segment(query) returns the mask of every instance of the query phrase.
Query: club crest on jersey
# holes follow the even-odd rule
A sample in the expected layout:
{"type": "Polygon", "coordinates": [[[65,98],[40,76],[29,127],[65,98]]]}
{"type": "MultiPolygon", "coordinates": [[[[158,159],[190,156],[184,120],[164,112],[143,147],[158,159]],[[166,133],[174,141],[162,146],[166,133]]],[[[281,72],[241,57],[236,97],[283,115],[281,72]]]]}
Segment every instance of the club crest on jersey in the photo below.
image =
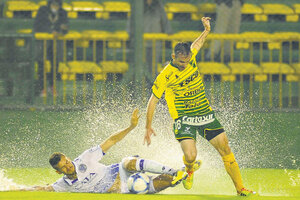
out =
{"type": "Polygon", "coordinates": [[[178,85],[182,86],[180,87],[182,87],[188,84],[194,80],[199,76],[199,74],[198,70],[196,71],[190,76],[178,85]]]}
{"type": "Polygon", "coordinates": [[[78,169],[80,169],[78,170],[82,173],[86,172],[87,168],[88,167],[84,164],[80,164],[78,169]]]}

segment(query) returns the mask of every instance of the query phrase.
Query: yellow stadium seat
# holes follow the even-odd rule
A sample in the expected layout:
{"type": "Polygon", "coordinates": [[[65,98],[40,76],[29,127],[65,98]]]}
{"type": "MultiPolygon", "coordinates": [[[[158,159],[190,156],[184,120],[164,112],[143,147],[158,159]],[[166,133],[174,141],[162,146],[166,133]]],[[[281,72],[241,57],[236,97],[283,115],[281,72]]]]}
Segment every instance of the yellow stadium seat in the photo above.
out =
{"type": "Polygon", "coordinates": [[[300,13],[300,4],[293,4],[292,7],[294,9],[295,13],[299,15],[300,13]]]}
{"type": "Polygon", "coordinates": [[[21,12],[30,12],[31,19],[32,18],[34,18],[36,16],[39,5],[31,1],[26,0],[22,0],[16,1],[18,0],[14,0],[10,1],[6,1],[3,12],[4,17],[8,18],[12,18],[16,17],[17,14],[21,12]]]}
{"type": "MultiPolygon", "coordinates": [[[[167,14],[167,16],[169,20],[173,20],[175,14],[190,14],[190,20],[199,20],[198,12],[198,8],[194,5],[189,3],[166,3],[165,6],[165,10],[167,14]]],[[[186,20],[188,20],[187,18],[186,20]]]]}
{"type": "Polygon", "coordinates": [[[235,82],[236,80],[236,76],[234,75],[221,75],[221,77],[222,81],[235,82]]]}
{"type": "Polygon", "coordinates": [[[58,72],[61,73],[61,79],[64,80],[69,80],[69,70],[70,70],[66,63],[60,62],[58,68],[58,72]]]}
{"type": "Polygon", "coordinates": [[[261,18],[261,14],[263,13],[263,9],[257,5],[253,4],[246,3],[244,4],[243,5],[243,6],[241,10],[242,14],[247,15],[254,15],[254,21],[262,21],[261,18]]]}
{"type": "Polygon", "coordinates": [[[96,63],[88,61],[70,61],[72,62],[68,62],[67,64],[69,68],[69,72],[70,74],[69,79],[73,81],[76,76],[76,74],[84,74],[89,73],[93,74],[95,79],[98,80],[104,80],[106,79],[106,75],[103,71],[96,63]]]}
{"type": "Polygon", "coordinates": [[[216,13],[216,4],[214,3],[201,3],[203,4],[198,4],[198,10],[200,14],[212,14],[216,13]]]}
{"type": "Polygon", "coordinates": [[[108,47],[111,48],[121,48],[122,46],[122,42],[127,41],[129,38],[129,34],[125,31],[116,31],[112,33],[110,33],[108,40],[108,47]]]}
{"type": "Polygon", "coordinates": [[[83,12],[85,12],[93,14],[93,13],[95,14],[95,18],[102,18],[103,13],[103,9],[104,10],[102,5],[96,2],[88,1],[73,1],[72,3],[71,1],[72,10],[68,16],[71,18],[76,18],[78,17],[78,13],[83,12]]]}
{"type": "Polygon", "coordinates": [[[107,31],[93,30],[86,30],[82,32],[82,37],[86,39],[93,40],[106,40],[110,37],[111,33],[107,31]]]}
{"type": "Polygon", "coordinates": [[[292,66],[295,71],[296,74],[300,75],[300,63],[293,63],[292,66]]]}
{"type": "Polygon", "coordinates": [[[285,63],[269,62],[264,62],[266,63],[261,63],[260,67],[262,68],[263,73],[268,74],[293,74],[295,70],[289,65],[285,63]]]}
{"type": "MultiPolygon", "coordinates": [[[[16,33],[25,34],[31,34],[32,33],[32,29],[20,29],[16,31],[18,32],[16,33]]],[[[23,47],[25,44],[25,40],[23,39],[16,39],[15,44],[17,45],[15,46],[23,47]]]]}
{"type": "Polygon", "coordinates": [[[300,75],[287,75],[286,78],[287,81],[290,82],[296,82],[300,81],[300,75]]]}
{"type": "MultiPolygon", "coordinates": [[[[63,9],[67,11],[67,12],[72,11],[72,6],[69,4],[65,2],[63,2],[63,9]]],[[[47,1],[41,1],[37,3],[39,4],[37,5],[42,6],[46,6],[47,5],[47,1]]]]}
{"type": "Polygon", "coordinates": [[[124,73],[128,71],[129,67],[128,63],[127,62],[119,61],[101,61],[99,64],[104,72],[107,73],[124,73]]]}
{"type": "Polygon", "coordinates": [[[230,73],[230,69],[224,64],[223,63],[211,62],[200,62],[198,63],[199,69],[201,74],[205,75],[206,74],[228,74],[230,73]]]}
{"type": "Polygon", "coordinates": [[[259,82],[266,82],[268,78],[267,75],[261,74],[257,74],[259,75],[254,75],[254,81],[259,82]]]}
{"type": "Polygon", "coordinates": [[[231,69],[231,73],[234,74],[260,74],[262,72],[261,68],[257,67],[259,66],[254,63],[246,62],[232,62],[228,63],[228,65],[231,69]]]}
{"type": "Polygon", "coordinates": [[[264,32],[244,32],[240,34],[235,38],[239,38],[241,40],[236,42],[236,48],[239,49],[249,49],[250,47],[250,43],[257,42],[264,42],[268,40],[271,36],[271,34],[264,32]]]}
{"type": "Polygon", "coordinates": [[[180,42],[193,42],[196,38],[200,36],[202,32],[198,31],[181,31],[179,32],[178,32],[170,36],[169,39],[173,40],[172,41],[172,48],[174,48],[177,43],[180,42]]]}
{"type": "Polygon", "coordinates": [[[110,19],[112,14],[114,13],[121,14],[126,14],[127,18],[129,18],[131,10],[130,4],[128,2],[116,1],[107,1],[102,3],[103,5],[104,10],[103,15],[103,19],[110,19]]]}
{"type": "Polygon", "coordinates": [[[289,21],[294,22],[298,21],[299,16],[296,14],[295,13],[293,9],[287,5],[283,4],[261,4],[262,9],[263,7],[263,12],[264,20],[261,21],[267,21],[268,19],[268,15],[285,15],[286,17],[286,21],[289,21]]]}

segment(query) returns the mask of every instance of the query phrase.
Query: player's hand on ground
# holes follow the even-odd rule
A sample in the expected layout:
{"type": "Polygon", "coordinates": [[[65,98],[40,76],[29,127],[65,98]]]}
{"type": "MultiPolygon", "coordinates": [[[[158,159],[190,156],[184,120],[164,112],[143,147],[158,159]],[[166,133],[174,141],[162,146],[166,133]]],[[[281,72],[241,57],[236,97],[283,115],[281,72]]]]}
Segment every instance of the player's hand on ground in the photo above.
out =
{"type": "Polygon", "coordinates": [[[129,125],[133,128],[135,128],[137,126],[138,122],[139,119],[141,115],[139,115],[139,110],[136,108],[133,112],[131,118],[131,125],[129,125]]]}
{"type": "Polygon", "coordinates": [[[150,127],[151,128],[146,128],[146,132],[144,138],[144,143],[142,144],[145,144],[147,142],[148,147],[151,143],[151,135],[154,134],[152,135],[156,136],[156,134],[152,128],[150,127]]]}
{"type": "Polygon", "coordinates": [[[202,17],[201,22],[202,20],[203,27],[204,25],[205,30],[210,31],[211,29],[210,22],[211,18],[209,17],[202,17]]]}

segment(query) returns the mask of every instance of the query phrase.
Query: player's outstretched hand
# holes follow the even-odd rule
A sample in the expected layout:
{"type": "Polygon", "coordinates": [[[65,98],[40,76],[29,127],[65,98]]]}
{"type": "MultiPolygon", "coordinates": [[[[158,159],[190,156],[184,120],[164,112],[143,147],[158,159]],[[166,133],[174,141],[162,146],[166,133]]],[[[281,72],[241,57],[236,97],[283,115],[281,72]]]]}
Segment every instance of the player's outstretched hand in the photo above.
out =
{"type": "Polygon", "coordinates": [[[131,127],[134,128],[137,126],[138,122],[139,119],[141,115],[139,115],[139,110],[136,108],[133,112],[131,118],[131,127]]]}
{"type": "Polygon", "coordinates": [[[151,135],[154,134],[152,135],[156,136],[156,134],[152,128],[150,127],[151,128],[146,128],[146,132],[144,137],[144,141],[143,144],[145,144],[147,142],[148,147],[151,143],[151,135]]]}
{"type": "Polygon", "coordinates": [[[204,25],[205,30],[210,31],[211,29],[210,22],[211,18],[209,17],[202,17],[201,22],[202,20],[203,27],[204,25]]]}

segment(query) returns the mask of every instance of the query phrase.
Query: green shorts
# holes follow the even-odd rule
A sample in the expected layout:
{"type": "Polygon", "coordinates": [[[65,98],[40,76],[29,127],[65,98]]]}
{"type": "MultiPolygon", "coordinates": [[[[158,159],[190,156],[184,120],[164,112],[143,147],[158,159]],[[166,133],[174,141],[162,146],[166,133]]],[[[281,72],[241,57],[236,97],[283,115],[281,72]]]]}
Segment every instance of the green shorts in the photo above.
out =
{"type": "Polygon", "coordinates": [[[186,139],[192,139],[196,140],[196,134],[197,132],[203,137],[209,141],[221,133],[225,131],[219,121],[215,118],[215,114],[213,110],[207,114],[195,116],[183,116],[178,118],[174,121],[173,128],[175,136],[175,138],[179,141],[186,139]]]}

